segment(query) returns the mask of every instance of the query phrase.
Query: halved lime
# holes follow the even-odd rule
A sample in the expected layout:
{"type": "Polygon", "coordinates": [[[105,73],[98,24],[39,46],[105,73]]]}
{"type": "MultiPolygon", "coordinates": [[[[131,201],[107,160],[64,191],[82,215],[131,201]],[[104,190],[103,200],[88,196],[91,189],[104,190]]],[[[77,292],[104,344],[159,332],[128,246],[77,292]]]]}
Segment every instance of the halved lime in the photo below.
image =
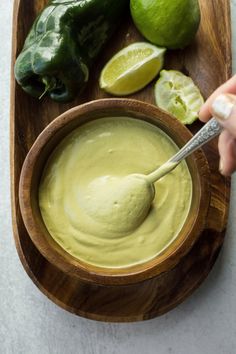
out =
{"type": "Polygon", "coordinates": [[[160,48],[145,42],[137,42],[139,43],[134,43],[123,49],[113,56],[103,69],[100,76],[99,83],[100,87],[109,93],[116,95],[127,95],[135,92],[141,89],[154,79],[161,69],[163,65],[165,48],[160,48]]]}
{"type": "Polygon", "coordinates": [[[198,0],[131,0],[130,3],[131,14],[136,26],[141,33],[147,40],[156,45],[166,47],[172,49],[183,48],[189,44],[193,39],[198,29],[200,21],[200,9],[198,0]]]}
{"type": "Polygon", "coordinates": [[[196,86],[191,78],[178,71],[172,70],[162,70],[159,78],[155,86],[155,96],[156,104],[162,109],[170,113],[180,120],[184,124],[190,124],[194,122],[198,117],[198,113],[200,109],[204,102],[203,98],[197,86],[196,86]]]}

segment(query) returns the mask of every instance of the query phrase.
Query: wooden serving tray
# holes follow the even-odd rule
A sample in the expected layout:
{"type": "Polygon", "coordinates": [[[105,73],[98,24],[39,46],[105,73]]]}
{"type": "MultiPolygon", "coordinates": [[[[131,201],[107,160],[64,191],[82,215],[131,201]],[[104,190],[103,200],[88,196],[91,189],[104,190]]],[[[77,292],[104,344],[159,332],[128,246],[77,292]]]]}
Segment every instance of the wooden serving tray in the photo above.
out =
{"type": "MultiPolygon", "coordinates": [[[[11,89],[11,187],[13,224],[16,247],[23,266],[32,280],[46,296],[63,308],[78,315],[93,319],[107,321],[133,321],[149,319],[162,314],[173,308],[180,303],[196,289],[205,278],[212,267],[223,243],[228,212],[230,185],[230,181],[219,174],[218,169],[218,163],[217,140],[212,141],[204,149],[211,171],[211,202],[206,227],[199,240],[177,266],[167,273],[142,283],[124,286],[102,286],[90,284],[68,276],[44,259],[34,246],[25,228],[19,208],[18,187],[21,168],[26,155],[39,133],[57,116],[66,110],[81,103],[98,98],[109,97],[98,88],[98,78],[102,67],[115,52],[130,43],[142,39],[127,16],[127,18],[95,65],[95,71],[91,73],[89,85],[81,98],[71,104],[58,104],[46,99],[39,101],[25,94],[15,82],[12,69],[11,89]]],[[[165,63],[165,68],[178,69],[191,76],[201,90],[206,99],[216,88],[231,76],[231,41],[230,18],[230,4],[228,0],[200,0],[202,16],[201,26],[195,41],[191,46],[182,51],[168,51],[165,63]]],[[[26,36],[37,14],[47,2],[46,0],[15,0],[13,26],[12,68],[16,57],[22,48],[26,36]]],[[[131,97],[148,102],[154,103],[153,84],[131,97]]],[[[200,123],[196,123],[190,128],[193,132],[200,128],[200,123]]]]}

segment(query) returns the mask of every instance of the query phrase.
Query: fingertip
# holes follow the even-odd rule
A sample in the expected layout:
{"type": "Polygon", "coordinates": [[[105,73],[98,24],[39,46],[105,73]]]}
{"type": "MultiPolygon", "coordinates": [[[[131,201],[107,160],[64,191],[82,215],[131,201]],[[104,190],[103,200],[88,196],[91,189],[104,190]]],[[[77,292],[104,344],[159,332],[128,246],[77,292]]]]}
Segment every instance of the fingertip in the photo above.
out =
{"type": "Polygon", "coordinates": [[[206,122],[212,117],[211,108],[212,101],[212,97],[209,97],[205,102],[201,108],[199,112],[199,119],[204,122],[206,122]]]}
{"type": "Polygon", "coordinates": [[[219,170],[221,174],[225,177],[229,177],[235,172],[236,168],[234,167],[226,166],[226,167],[222,169],[220,168],[219,170]]]}
{"type": "Polygon", "coordinates": [[[227,162],[226,165],[221,157],[220,159],[219,168],[220,173],[224,176],[227,177],[231,175],[234,171],[235,170],[231,167],[230,166],[227,162]]]}
{"type": "Polygon", "coordinates": [[[211,109],[211,97],[209,97],[202,106],[199,112],[199,119],[203,122],[207,122],[212,116],[210,109],[211,109]]]}
{"type": "Polygon", "coordinates": [[[207,122],[212,116],[211,107],[212,103],[215,99],[215,98],[221,94],[227,93],[228,94],[235,94],[236,80],[236,76],[235,74],[232,78],[216,89],[206,101],[202,107],[199,113],[199,119],[204,122],[207,122]]]}
{"type": "Polygon", "coordinates": [[[220,158],[219,169],[221,174],[225,176],[230,176],[236,169],[236,141],[234,138],[228,131],[224,130],[221,134],[219,138],[219,148],[220,158]]]}
{"type": "Polygon", "coordinates": [[[207,101],[201,108],[199,112],[199,118],[202,122],[206,122],[210,119],[211,115],[210,111],[209,106],[207,103],[207,101]]]}

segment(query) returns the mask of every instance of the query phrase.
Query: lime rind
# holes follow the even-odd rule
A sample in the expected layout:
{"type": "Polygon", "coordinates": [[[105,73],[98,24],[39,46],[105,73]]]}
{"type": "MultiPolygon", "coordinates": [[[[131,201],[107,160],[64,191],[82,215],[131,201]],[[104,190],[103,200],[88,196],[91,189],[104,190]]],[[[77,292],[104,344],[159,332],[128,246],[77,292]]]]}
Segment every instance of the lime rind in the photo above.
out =
{"type": "Polygon", "coordinates": [[[186,76],[179,71],[171,70],[162,70],[159,78],[155,86],[155,96],[156,104],[162,109],[168,112],[173,115],[178,119],[184,124],[190,124],[194,122],[198,117],[198,113],[200,109],[204,102],[203,98],[197,86],[196,86],[191,78],[186,76]]]}

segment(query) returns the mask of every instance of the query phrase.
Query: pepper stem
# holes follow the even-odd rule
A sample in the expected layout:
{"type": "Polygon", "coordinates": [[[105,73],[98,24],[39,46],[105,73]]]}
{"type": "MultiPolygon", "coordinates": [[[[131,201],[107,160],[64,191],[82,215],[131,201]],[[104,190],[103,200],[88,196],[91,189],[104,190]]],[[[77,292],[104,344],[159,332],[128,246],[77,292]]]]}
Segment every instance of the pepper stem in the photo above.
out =
{"type": "Polygon", "coordinates": [[[45,86],[45,89],[43,93],[40,95],[39,100],[40,100],[45,96],[47,92],[55,88],[56,86],[56,80],[57,79],[48,77],[44,77],[43,76],[42,81],[45,86]]]}

